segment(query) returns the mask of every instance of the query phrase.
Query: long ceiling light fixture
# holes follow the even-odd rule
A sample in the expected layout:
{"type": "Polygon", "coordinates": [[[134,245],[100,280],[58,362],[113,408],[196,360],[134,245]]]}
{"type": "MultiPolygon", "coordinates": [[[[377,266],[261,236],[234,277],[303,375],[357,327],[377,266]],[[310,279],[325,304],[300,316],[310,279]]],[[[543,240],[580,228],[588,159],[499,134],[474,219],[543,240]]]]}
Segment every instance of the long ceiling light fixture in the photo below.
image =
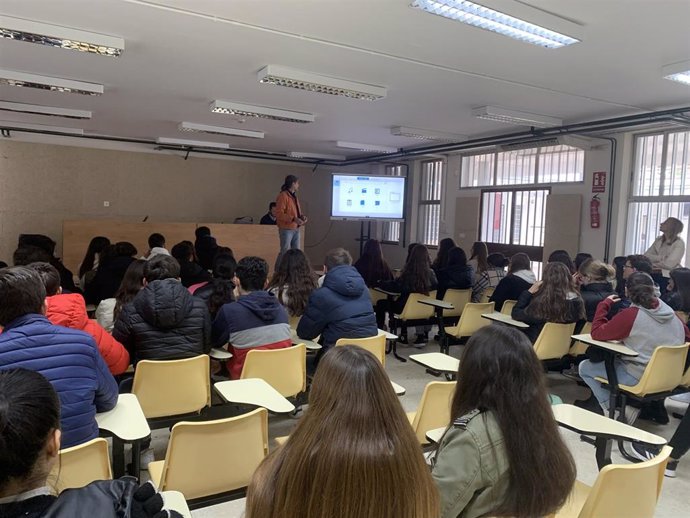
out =
{"type": "Polygon", "coordinates": [[[32,114],[37,115],[43,115],[67,118],[76,119],[92,119],[92,111],[63,108],[12,102],[4,101],[0,101],[0,110],[3,111],[32,114]]]}
{"type": "Polygon", "coordinates": [[[0,37],[25,42],[107,56],[119,57],[124,50],[125,43],[122,38],[54,25],[18,18],[0,15],[0,37]]]}
{"type": "Polygon", "coordinates": [[[23,123],[10,121],[0,121],[0,126],[6,129],[9,128],[32,130],[39,132],[50,132],[71,135],[83,136],[84,130],[80,128],[59,127],[55,126],[36,124],[23,123]]]}
{"type": "Polygon", "coordinates": [[[315,121],[315,117],[312,113],[297,112],[239,103],[216,100],[211,105],[211,111],[217,113],[235,115],[241,117],[253,117],[279,121],[299,123],[310,123],[315,121]]]}
{"type": "Polygon", "coordinates": [[[258,82],[309,91],[371,101],[386,98],[387,91],[385,87],[373,85],[335,78],[315,73],[297,70],[291,68],[273,65],[268,65],[258,72],[258,82]]]}
{"type": "MultiPolygon", "coordinates": [[[[487,30],[522,41],[547,48],[558,48],[577,43],[582,41],[582,27],[570,21],[524,4],[513,2],[507,6],[515,15],[525,15],[534,20],[547,23],[552,26],[564,27],[568,34],[556,31],[526,20],[477,3],[465,0],[413,0],[411,7],[487,30]]],[[[498,0],[484,0],[483,4],[507,4],[498,0]]]]}
{"type": "Polygon", "coordinates": [[[493,106],[484,106],[472,109],[472,115],[477,118],[515,125],[539,127],[553,127],[562,125],[562,120],[556,118],[514,110],[493,106]]]}
{"type": "Polygon", "coordinates": [[[9,70],[0,69],[0,85],[5,85],[34,88],[61,92],[74,93],[86,95],[99,95],[103,94],[104,89],[103,85],[72,80],[39,75],[9,70]]]}
{"type": "Polygon", "coordinates": [[[339,161],[348,159],[343,155],[321,154],[317,153],[305,152],[300,152],[295,151],[287,153],[287,157],[294,158],[311,159],[332,160],[339,161]]]}
{"type": "Polygon", "coordinates": [[[182,139],[159,137],[156,142],[161,145],[170,145],[186,147],[195,147],[219,149],[231,149],[229,144],[215,142],[201,141],[182,139]]]}
{"type": "Polygon", "coordinates": [[[178,129],[185,132],[196,132],[240,137],[255,138],[264,138],[264,132],[253,131],[231,128],[205,125],[187,122],[183,122],[179,124],[178,129]]]}
{"type": "Polygon", "coordinates": [[[391,153],[395,153],[399,151],[399,148],[394,147],[374,145],[368,144],[351,142],[343,141],[336,141],[336,147],[348,149],[352,149],[362,151],[370,152],[391,153]]]}
{"type": "Polygon", "coordinates": [[[676,81],[686,85],[690,85],[690,60],[686,61],[667,65],[662,68],[662,74],[665,79],[676,81]]]}
{"type": "Polygon", "coordinates": [[[457,142],[464,141],[469,138],[465,135],[455,134],[415,128],[400,126],[393,126],[390,131],[391,135],[413,138],[423,140],[427,140],[445,142],[457,142]]]}

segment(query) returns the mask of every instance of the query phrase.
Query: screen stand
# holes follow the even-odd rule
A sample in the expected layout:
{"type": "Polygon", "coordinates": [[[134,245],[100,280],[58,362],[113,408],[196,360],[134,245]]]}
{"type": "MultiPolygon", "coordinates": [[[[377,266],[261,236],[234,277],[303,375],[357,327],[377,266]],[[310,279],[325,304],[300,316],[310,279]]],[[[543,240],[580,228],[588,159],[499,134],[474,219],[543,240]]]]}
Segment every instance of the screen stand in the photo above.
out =
{"type": "Polygon", "coordinates": [[[367,228],[365,234],[365,221],[362,219],[360,228],[359,247],[359,254],[360,258],[363,252],[364,243],[370,239],[371,239],[371,221],[366,221],[367,228]]]}

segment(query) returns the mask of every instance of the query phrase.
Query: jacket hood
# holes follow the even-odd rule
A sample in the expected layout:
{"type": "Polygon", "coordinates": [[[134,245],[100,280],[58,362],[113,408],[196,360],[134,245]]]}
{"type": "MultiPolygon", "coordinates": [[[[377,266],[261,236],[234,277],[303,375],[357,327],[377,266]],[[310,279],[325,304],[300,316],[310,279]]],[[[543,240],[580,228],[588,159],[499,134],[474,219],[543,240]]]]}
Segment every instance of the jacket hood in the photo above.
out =
{"type": "Polygon", "coordinates": [[[135,308],[148,324],[160,329],[168,329],[176,327],[181,324],[193,308],[194,302],[193,297],[183,285],[177,279],[165,279],[151,282],[138,293],[133,302],[135,308]]]}
{"type": "Polygon", "coordinates": [[[534,273],[530,270],[521,270],[512,274],[522,279],[531,284],[534,284],[536,281],[536,277],[534,273]]]}
{"type": "Polygon", "coordinates": [[[266,322],[274,322],[279,320],[282,308],[280,303],[275,296],[266,291],[256,291],[240,297],[236,302],[253,313],[259,319],[266,322]]]}
{"type": "Polygon", "coordinates": [[[633,304],[631,305],[640,309],[638,311],[643,311],[656,321],[663,324],[667,322],[676,318],[675,311],[674,313],[673,309],[660,299],[657,299],[658,303],[657,307],[649,309],[633,304]]]}
{"type": "Polygon", "coordinates": [[[52,296],[46,298],[46,316],[53,324],[76,329],[84,329],[88,321],[88,317],[84,299],[80,294],[61,294],[52,296]]]}
{"type": "Polygon", "coordinates": [[[343,265],[334,268],[328,271],[324,279],[323,286],[328,288],[338,293],[343,296],[351,298],[358,298],[367,288],[363,279],[357,270],[353,266],[343,265]]]}

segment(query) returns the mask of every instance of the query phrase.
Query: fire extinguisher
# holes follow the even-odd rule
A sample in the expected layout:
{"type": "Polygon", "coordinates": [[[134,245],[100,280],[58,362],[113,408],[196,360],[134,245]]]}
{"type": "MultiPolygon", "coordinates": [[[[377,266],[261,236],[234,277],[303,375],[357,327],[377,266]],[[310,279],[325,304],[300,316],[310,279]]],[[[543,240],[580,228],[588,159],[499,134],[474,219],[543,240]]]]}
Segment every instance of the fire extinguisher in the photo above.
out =
{"type": "Polygon", "coordinates": [[[594,195],[590,203],[590,222],[591,228],[600,228],[600,216],[599,211],[600,201],[598,195],[594,195]]]}

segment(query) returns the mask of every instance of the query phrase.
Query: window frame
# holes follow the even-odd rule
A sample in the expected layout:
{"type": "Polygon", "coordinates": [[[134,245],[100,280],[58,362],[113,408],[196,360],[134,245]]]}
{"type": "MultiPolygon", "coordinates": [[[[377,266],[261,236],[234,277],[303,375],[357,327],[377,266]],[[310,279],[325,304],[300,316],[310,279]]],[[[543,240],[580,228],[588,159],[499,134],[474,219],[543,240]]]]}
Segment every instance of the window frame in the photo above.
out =
{"type": "Polygon", "coordinates": [[[436,158],[422,161],[420,163],[420,176],[417,207],[417,241],[431,249],[436,249],[440,240],[440,224],[442,216],[442,205],[444,190],[444,173],[447,166],[445,159],[436,158]],[[437,230],[438,238],[436,244],[428,244],[423,242],[424,228],[427,222],[422,216],[422,209],[426,206],[435,206],[436,204],[439,208],[439,229],[437,230]],[[423,192],[426,187],[424,183],[425,165],[434,163],[439,164],[439,185],[438,187],[439,195],[438,199],[433,199],[425,200],[423,196],[423,192]]]}
{"type": "MultiPolygon", "coordinates": [[[[400,245],[403,241],[404,235],[406,228],[406,218],[402,221],[382,221],[380,229],[381,244],[394,245],[400,245]],[[395,240],[384,239],[384,236],[390,236],[391,231],[397,225],[398,238],[396,242],[395,240]]],[[[403,177],[403,170],[406,166],[403,164],[385,164],[384,175],[389,176],[394,176],[403,177]],[[397,174],[392,172],[397,170],[397,174]]],[[[409,183],[409,178],[406,179],[409,183]]]]}

